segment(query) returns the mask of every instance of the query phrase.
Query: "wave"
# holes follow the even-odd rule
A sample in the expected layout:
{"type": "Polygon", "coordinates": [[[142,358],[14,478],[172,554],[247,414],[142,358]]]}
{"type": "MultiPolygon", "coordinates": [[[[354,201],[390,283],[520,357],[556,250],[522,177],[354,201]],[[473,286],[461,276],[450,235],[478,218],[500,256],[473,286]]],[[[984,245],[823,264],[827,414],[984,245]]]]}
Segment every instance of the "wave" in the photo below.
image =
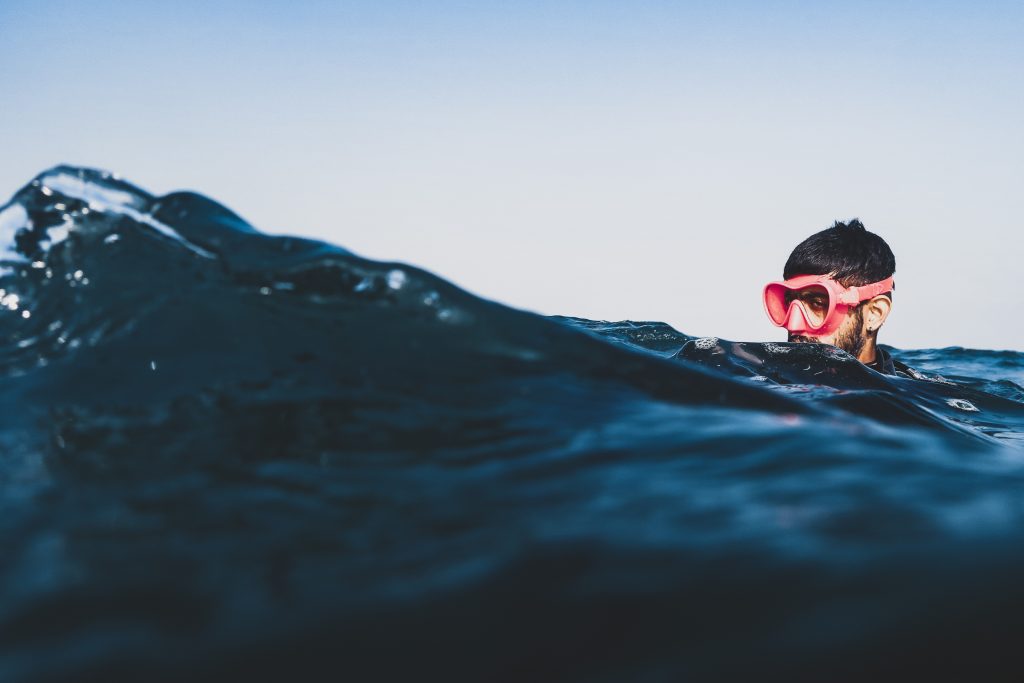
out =
{"type": "Polygon", "coordinates": [[[1011,578],[1021,566],[1016,543],[1024,510],[1018,503],[1024,418],[1023,354],[957,349],[891,351],[921,371],[915,378],[881,376],[832,346],[695,339],[662,323],[543,317],[479,298],[414,265],[372,261],[321,241],[261,234],[232,211],[197,193],[179,192],[157,197],[105,172],[64,166],[41,173],[0,210],[0,375],[5,383],[0,538],[10,560],[0,574],[0,670],[6,680],[221,676],[228,671],[271,677],[302,664],[328,666],[340,646],[351,663],[397,674],[431,664],[471,677],[519,678],[531,671],[572,678],[662,678],[827,672],[858,651],[863,672],[927,663],[917,645],[959,639],[963,663],[983,652],[995,664],[1015,651],[1002,630],[1020,607],[1011,578]],[[978,613],[988,625],[923,621],[938,598],[949,618],[978,613]],[[909,624],[921,624],[897,657],[890,643],[909,624]],[[405,655],[382,663],[394,647],[405,655]]]}

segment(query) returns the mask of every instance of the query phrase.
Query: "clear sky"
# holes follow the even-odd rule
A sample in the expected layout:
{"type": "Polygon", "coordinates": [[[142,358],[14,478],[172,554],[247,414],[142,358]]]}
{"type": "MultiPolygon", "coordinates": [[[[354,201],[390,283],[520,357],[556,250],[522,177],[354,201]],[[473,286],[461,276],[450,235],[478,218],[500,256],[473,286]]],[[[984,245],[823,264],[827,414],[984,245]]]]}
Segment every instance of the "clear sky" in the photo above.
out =
{"type": "Polygon", "coordinates": [[[1024,198],[1024,4],[1017,2],[619,2],[589,1],[445,2],[90,2],[0,0],[0,193],[6,198],[42,169],[63,162],[113,170],[153,192],[195,189],[228,205],[263,230],[325,238],[368,257],[409,262],[427,268],[480,295],[538,312],[604,319],[664,320],[686,333],[740,340],[783,339],[761,309],[760,287],[778,276],[792,246],[834,220],[856,217],[888,240],[897,256],[897,305],[879,340],[901,347],[961,346],[1024,349],[1024,288],[1020,284],[1024,198]]]}

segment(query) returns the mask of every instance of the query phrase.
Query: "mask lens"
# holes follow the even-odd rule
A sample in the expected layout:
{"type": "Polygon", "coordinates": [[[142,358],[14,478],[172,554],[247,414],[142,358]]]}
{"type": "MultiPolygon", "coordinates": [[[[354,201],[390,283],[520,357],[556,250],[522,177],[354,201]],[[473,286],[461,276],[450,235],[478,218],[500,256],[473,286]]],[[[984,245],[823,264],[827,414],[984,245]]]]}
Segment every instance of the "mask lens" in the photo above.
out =
{"type": "Polygon", "coordinates": [[[769,284],[764,291],[765,308],[771,320],[777,325],[782,325],[785,320],[788,308],[788,304],[785,297],[790,290],[778,284],[769,284]]]}
{"type": "Polygon", "coordinates": [[[783,298],[787,309],[792,302],[798,300],[802,303],[808,323],[813,327],[819,327],[823,325],[828,313],[830,296],[829,292],[824,286],[813,285],[799,290],[786,290],[783,298]]]}

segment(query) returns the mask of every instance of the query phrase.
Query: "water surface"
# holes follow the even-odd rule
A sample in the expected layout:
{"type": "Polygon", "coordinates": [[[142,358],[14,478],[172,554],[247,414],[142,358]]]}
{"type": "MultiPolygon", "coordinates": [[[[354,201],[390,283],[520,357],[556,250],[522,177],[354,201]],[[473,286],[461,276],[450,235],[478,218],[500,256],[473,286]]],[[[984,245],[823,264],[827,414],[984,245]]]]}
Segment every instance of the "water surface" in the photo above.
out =
{"type": "Polygon", "coordinates": [[[481,299],[413,265],[368,261],[332,244],[260,233],[215,201],[190,192],[156,197],[100,171],[58,166],[36,177],[0,211],[0,367],[5,387],[0,425],[0,678],[6,681],[440,677],[491,680],[855,679],[870,676],[1010,676],[1019,665],[1024,554],[1024,353],[953,348],[891,351],[922,374],[920,379],[879,375],[833,347],[693,338],[660,323],[542,317],[481,299]]]}

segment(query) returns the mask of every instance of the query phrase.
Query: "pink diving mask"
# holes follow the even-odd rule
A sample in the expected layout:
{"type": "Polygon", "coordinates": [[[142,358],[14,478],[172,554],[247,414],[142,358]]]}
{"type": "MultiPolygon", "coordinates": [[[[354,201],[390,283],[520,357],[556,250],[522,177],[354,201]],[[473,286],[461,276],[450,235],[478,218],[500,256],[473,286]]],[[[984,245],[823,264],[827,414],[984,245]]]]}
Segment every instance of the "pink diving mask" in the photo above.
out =
{"type": "Polygon", "coordinates": [[[892,276],[882,281],[857,287],[844,287],[827,275],[802,275],[778,282],[771,282],[765,286],[763,294],[765,310],[774,325],[786,328],[789,332],[819,335],[830,335],[840,328],[851,308],[878,295],[891,291],[894,287],[894,280],[892,276]]]}

